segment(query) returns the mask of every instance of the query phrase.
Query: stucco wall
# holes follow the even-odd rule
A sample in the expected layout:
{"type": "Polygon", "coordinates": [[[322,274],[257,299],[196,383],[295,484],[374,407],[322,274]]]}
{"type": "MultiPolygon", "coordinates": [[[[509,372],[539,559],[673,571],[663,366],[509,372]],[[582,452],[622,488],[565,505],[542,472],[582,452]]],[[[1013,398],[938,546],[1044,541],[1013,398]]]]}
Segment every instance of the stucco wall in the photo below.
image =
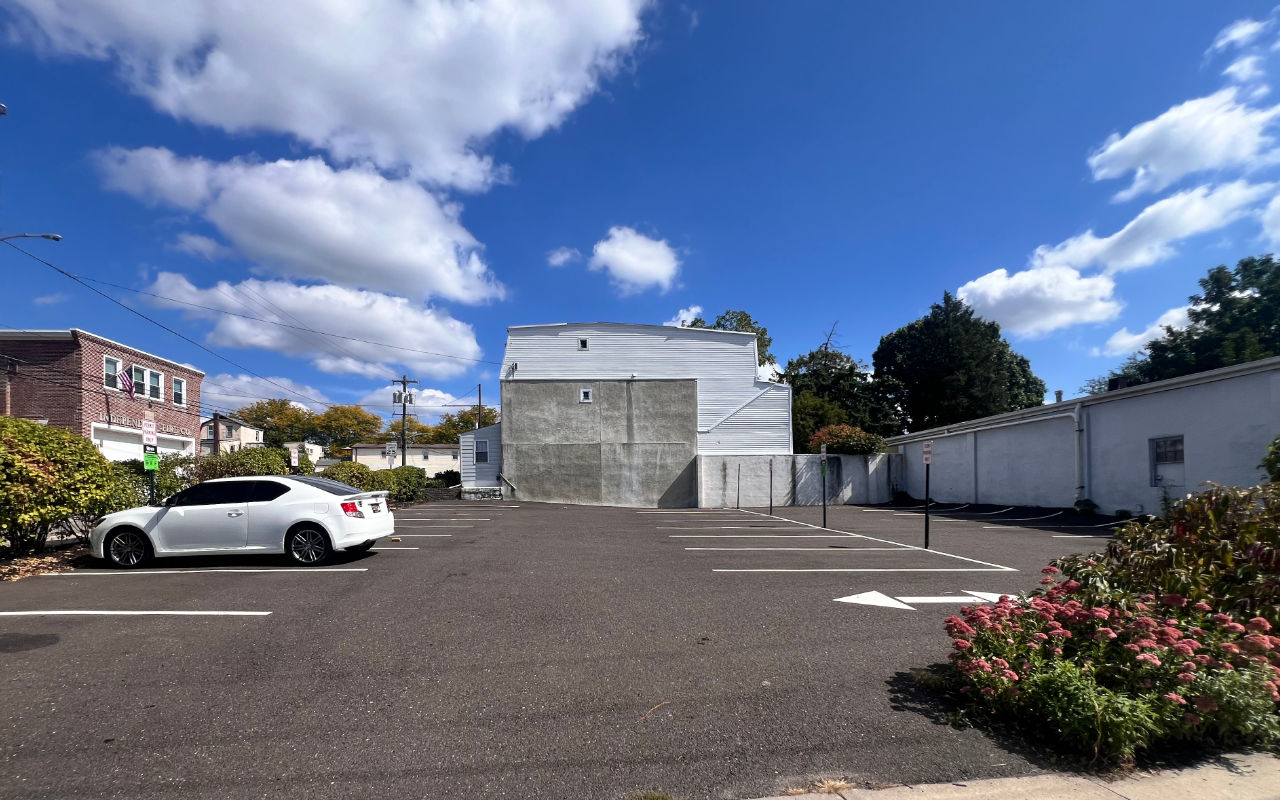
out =
{"type": "Polygon", "coordinates": [[[697,384],[691,380],[528,381],[515,380],[502,382],[503,429],[501,446],[504,479],[516,500],[647,507],[692,507],[696,502],[697,384]],[[582,389],[591,390],[591,403],[579,402],[582,389]]]}
{"type": "MultiPolygon", "coordinates": [[[[698,456],[699,507],[729,507],[767,507],[770,503],[770,465],[772,461],[772,501],[775,506],[798,505],[819,505],[822,501],[822,483],[819,456],[800,454],[783,456],[698,456]]],[[[869,456],[828,456],[827,503],[832,504],[889,502],[892,496],[889,480],[889,455],[880,454],[869,456]]]]}

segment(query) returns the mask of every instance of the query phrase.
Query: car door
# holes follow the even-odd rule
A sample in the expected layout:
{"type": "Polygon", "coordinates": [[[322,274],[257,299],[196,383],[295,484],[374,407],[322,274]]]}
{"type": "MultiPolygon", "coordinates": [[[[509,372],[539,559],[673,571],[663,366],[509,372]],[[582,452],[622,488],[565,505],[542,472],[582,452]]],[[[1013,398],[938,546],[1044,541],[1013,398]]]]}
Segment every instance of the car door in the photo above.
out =
{"type": "Polygon", "coordinates": [[[163,549],[176,551],[245,548],[247,536],[247,506],[254,481],[234,480],[202,483],[174,496],[158,526],[160,545],[163,549]]]}
{"type": "Polygon", "coordinates": [[[253,549],[264,549],[278,552],[282,551],[284,535],[289,526],[296,520],[290,510],[289,498],[284,496],[292,492],[292,487],[281,481],[259,480],[254,482],[251,499],[248,505],[248,523],[247,546],[253,549]]]}

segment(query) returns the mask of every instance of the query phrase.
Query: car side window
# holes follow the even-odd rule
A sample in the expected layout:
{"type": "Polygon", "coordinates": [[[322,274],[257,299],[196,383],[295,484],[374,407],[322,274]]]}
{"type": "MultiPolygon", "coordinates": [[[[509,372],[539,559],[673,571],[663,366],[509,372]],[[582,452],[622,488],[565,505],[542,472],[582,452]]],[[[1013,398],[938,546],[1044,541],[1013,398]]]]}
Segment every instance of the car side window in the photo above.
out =
{"type": "Polygon", "coordinates": [[[274,500],[290,491],[290,487],[274,481],[255,481],[252,496],[250,502],[261,502],[274,500]]]}
{"type": "Polygon", "coordinates": [[[210,484],[197,484],[174,495],[172,499],[171,505],[184,507],[205,504],[209,495],[210,484]]]}
{"type": "Polygon", "coordinates": [[[255,486],[259,482],[255,481],[240,480],[206,484],[214,488],[213,499],[205,499],[205,504],[238,504],[250,502],[254,499],[253,495],[255,486]]]}

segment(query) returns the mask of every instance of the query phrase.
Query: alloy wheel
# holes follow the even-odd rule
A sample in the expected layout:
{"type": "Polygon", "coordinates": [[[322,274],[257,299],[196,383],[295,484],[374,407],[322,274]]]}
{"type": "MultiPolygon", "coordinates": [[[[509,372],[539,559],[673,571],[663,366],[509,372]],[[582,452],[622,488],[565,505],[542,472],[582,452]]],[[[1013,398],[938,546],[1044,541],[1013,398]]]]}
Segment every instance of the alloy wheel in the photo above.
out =
{"type": "Polygon", "coordinates": [[[327,547],[323,534],[317,531],[309,529],[305,529],[295,533],[292,539],[291,548],[291,553],[296,560],[305,564],[314,564],[321,560],[326,553],[327,547]]]}
{"type": "Polygon", "coordinates": [[[141,535],[133,531],[124,531],[114,536],[110,544],[109,554],[112,561],[122,566],[129,567],[136,566],[145,559],[147,551],[147,544],[141,535]]]}

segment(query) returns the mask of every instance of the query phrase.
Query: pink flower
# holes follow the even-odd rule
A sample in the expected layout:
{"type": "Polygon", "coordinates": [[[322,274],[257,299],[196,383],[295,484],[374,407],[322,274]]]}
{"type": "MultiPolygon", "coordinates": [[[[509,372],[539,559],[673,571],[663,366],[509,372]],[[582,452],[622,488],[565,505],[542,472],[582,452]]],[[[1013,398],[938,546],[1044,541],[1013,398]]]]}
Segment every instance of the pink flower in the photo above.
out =
{"type": "Polygon", "coordinates": [[[1194,674],[1187,672],[1177,673],[1176,678],[1180,683],[1187,684],[1194,682],[1197,678],[1194,674]]]}
{"type": "Polygon", "coordinates": [[[1245,636],[1242,642],[1242,646],[1246,649],[1256,653],[1263,653],[1270,649],[1270,637],[1255,633],[1245,636]]]}
{"type": "Polygon", "coordinates": [[[1256,617],[1249,620],[1247,624],[1247,628],[1252,631],[1263,632],[1267,632],[1271,630],[1271,624],[1264,618],[1260,617],[1256,617]]]}
{"type": "Polygon", "coordinates": [[[1205,654],[1195,655],[1194,659],[1195,663],[1202,666],[1210,664],[1213,660],[1212,656],[1205,654]]]}
{"type": "Polygon", "coordinates": [[[992,659],[991,663],[997,668],[1002,669],[1008,669],[1009,667],[1008,662],[1001,658],[996,657],[992,659]]]}
{"type": "Polygon", "coordinates": [[[1053,584],[1056,581],[1051,577],[1045,577],[1040,579],[1039,583],[1043,585],[1053,584]]]}
{"type": "Polygon", "coordinates": [[[982,688],[980,693],[984,696],[988,697],[992,696],[996,693],[994,688],[987,687],[982,688]]]}
{"type": "Polygon", "coordinates": [[[968,641],[964,639],[955,639],[953,642],[953,646],[958,650],[966,650],[972,647],[972,644],[968,641]]]}
{"type": "Polygon", "coordinates": [[[1148,653],[1141,653],[1136,658],[1136,660],[1144,662],[1156,667],[1160,666],[1161,664],[1160,660],[1155,655],[1148,653]]]}
{"type": "Polygon", "coordinates": [[[1194,672],[1197,666],[1196,662],[1190,661],[1184,661],[1181,666],[1182,670],[1185,672],[1194,672]]]}
{"type": "Polygon", "coordinates": [[[1094,635],[1094,638],[1100,641],[1113,639],[1117,638],[1117,634],[1109,627],[1098,628],[1094,635]]]}
{"type": "Polygon", "coordinates": [[[1071,631],[1064,629],[1057,629],[1049,631],[1049,636],[1055,637],[1068,638],[1072,636],[1071,631]]]}
{"type": "Polygon", "coordinates": [[[1017,673],[1012,670],[1006,669],[1001,672],[1001,676],[1009,680],[1014,681],[1018,681],[1019,677],[1017,673]]]}
{"type": "Polygon", "coordinates": [[[1179,642],[1173,646],[1173,650],[1178,654],[1190,656],[1194,653],[1194,649],[1191,645],[1184,641],[1185,642],[1179,642]]]}
{"type": "Polygon", "coordinates": [[[1149,649],[1154,649],[1159,647],[1159,645],[1154,639],[1139,639],[1136,643],[1139,647],[1149,649]]]}
{"type": "Polygon", "coordinates": [[[1053,566],[1046,566],[1040,571],[1044,574],[1049,575],[1060,574],[1061,571],[1057,568],[1053,566]]]}
{"type": "Polygon", "coordinates": [[[1096,607],[1089,612],[1092,617],[1096,619],[1105,621],[1110,618],[1110,613],[1106,608],[1096,607]]]}
{"type": "Polygon", "coordinates": [[[1123,648],[1135,652],[1140,652],[1141,648],[1137,645],[1132,643],[1123,644],[1123,648]]]}
{"type": "Polygon", "coordinates": [[[1222,650],[1233,655],[1241,653],[1239,646],[1233,643],[1228,642],[1219,644],[1219,646],[1222,650]]]}
{"type": "Polygon", "coordinates": [[[1187,633],[1192,636],[1195,636],[1199,637],[1204,636],[1208,633],[1204,629],[1197,627],[1189,628],[1187,633]]]}
{"type": "Polygon", "coordinates": [[[1195,603],[1193,607],[1196,610],[1202,612],[1207,612],[1211,610],[1211,606],[1203,601],[1198,601],[1200,602],[1195,603]]]}
{"type": "Polygon", "coordinates": [[[1212,616],[1213,622],[1222,625],[1228,624],[1234,622],[1230,615],[1223,613],[1219,613],[1212,616]]]}
{"type": "Polygon", "coordinates": [[[1246,630],[1243,624],[1232,622],[1222,626],[1224,630],[1233,633],[1242,633],[1246,630]]]}
{"type": "Polygon", "coordinates": [[[1185,705],[1186,703],[1185,699],[1181,696],[1174,692],[1168,692],[1162,697],[1181,705],[1185,705]]]}
{"type": "Polygon", "coordinates": [[[1184,607],[1188,604],[1188,600],[1186,597],[1176,594],[1168,594],[1162,597],[1162,602],[1166,605],[1177,607],[1184,607]]]}

